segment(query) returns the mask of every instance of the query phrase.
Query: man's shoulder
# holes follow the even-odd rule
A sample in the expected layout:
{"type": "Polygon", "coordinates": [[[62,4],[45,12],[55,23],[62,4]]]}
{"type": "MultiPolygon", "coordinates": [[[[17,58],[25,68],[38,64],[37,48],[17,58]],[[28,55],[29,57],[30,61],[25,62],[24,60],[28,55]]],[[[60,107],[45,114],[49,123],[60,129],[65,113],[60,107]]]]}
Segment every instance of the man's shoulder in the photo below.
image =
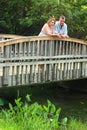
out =
{"type": "Polygon", "coordinates": [[[64,23],[64,26],[67,27],[67,25],[68,24],[64,23]]]}

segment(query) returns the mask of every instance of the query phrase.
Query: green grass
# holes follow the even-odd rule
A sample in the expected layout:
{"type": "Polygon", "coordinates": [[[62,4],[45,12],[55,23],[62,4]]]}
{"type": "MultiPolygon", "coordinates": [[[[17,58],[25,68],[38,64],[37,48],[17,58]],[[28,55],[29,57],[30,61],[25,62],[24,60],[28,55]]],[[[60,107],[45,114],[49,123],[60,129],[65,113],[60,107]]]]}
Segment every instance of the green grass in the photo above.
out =
{"type": "Polygon", "coordinates": [[[29,95],[26,96],[26,101],[24,102],[21,101],[21,98],[15,99],[15,104],[17,105],[13,106],[10,102],[9,105],[9,109],[5,110],[3,109],[0,114],[0,130],[56,130],[58,129],[60,124],[65,125],[66,125],[67,119],[68,118],[64,118],[60,121],[59,122],[59,117],[61,110],[61,108],[59,108],[57,109],[54,104],[52,104],[48,99],[47,101],[47,105],[41,105],[36,102],[35,102],[31,104],[31,100],[29,95]]]}
{"type": "Polygon", "coordinates": [[[57,128],[53,128],[53,127],[49,120],[45,120],[45,119],[43,120],[42,118],[38,117],[37,119],[35,118],[31,119],[33,118],[27,118],[29,119],[22,121],[24,120],[21,120],[18,122],[13,119],[15,118],[3,119],[5,118],[1,119],[0,120],[0,130],[58,130],[56,129],[61,130],[87,130],[87,121],[85,124],[80,121],[74,120],[76,119],[71,119],[67,125],[65,127],[61,125],[61,126],[57,128]]]}
{"type": "MultiPolygon", "coordinates": [[[[26,89],[28,88],[23,87],[23,90],[18,89],[20,93],[19,92],[19,97],[22,97],[23,102],[19,99],[15,100],[16,104],[17,105],[13,106],[10,103],[9,105],[9,109],[3,109],[0,113],[0,130],[87,130],[87,119],[86,121],[87,115],[87,98],[86,93],[84,96],[86,97],[84,101],[83,94],[81,93],[73,92],[73,94],[70,90],[69,92],[64,90],[62,91],[57,87],[54,84],[52,88],[51,86],[45,87],[46,86],[40,87],[33,87],[26,89]],[[31,95],[32,102],[25,102],[25,95],[29,92],[31,95]],[[55,105],[48,101],[46,103],[47,99],[51,100],[55,105]],[[58,115],[56,113],[57,110],[59,110],[59,118],[58,115]],[[67,122],[67,118],[64,118],[65,116],[69,117],[67,122]],[[49,108],[53,109],[52,110],[52,112],[51,112],[49,108]],[[62,119],[63,117],[64,119],[62,122],[62,119]],[[61,107],[61,109],[57,108],[60,107],[61,107]],[[79,94],[79,96],[76,95],[79,94]],[[23,97],[22,95],[23,93],[23,97]],[[77,99],[78,97],[78,101],[77,99]],[[56,108],[55,106],[56,104],[56,108]]],[[[11,92],[8,92],[11,94],[10,97],[12,97],[12,104],[14,104],[13,100],[13,87],[11,92]]],[[[8,94],[7,93],[7,98],[8,96],[8,94]]],[[[0,103],[3,104],[3,102],[0,103]]]]}
{"type": "Polygon", "coordinates": [[[72,117],[68,119],[68,121],[67,122],[67,117],[60,119],[61,108],[56,108],[54,104],[51,101],[47,100],[47,105],[38,104],[37,102],[31,103],[31,100],[29,95],[27,95],[26,98],[25,102],[22,102],[21,98],[15,99],[15,103],[14,107],[10,102],[9,105],[9,109],[2,109],[0,113],[0,130],[87,130],[87,120],[84,124],[82,121],[75,119],[72,117]]]}
{"type": "Polygon", "coordinates": [[[87,122],[83,123],[82,121],[71,118],[68,123],[66,127],[62,126],[59,126],[61,127],[57,130],[87,130],[87,122]]]}

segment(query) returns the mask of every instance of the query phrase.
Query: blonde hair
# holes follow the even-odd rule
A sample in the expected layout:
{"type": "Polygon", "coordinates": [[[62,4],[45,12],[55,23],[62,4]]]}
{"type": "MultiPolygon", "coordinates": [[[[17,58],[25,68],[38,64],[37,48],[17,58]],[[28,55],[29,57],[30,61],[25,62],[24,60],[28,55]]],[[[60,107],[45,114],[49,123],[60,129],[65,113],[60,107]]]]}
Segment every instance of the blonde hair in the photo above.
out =
{"type": "Polygon", "coordinates": [[[50,18],[47,22],[49,26],[49,24],[52,20],[53,22],[54,20],[54,25],[56,21],[54,17],[50,18]]]}

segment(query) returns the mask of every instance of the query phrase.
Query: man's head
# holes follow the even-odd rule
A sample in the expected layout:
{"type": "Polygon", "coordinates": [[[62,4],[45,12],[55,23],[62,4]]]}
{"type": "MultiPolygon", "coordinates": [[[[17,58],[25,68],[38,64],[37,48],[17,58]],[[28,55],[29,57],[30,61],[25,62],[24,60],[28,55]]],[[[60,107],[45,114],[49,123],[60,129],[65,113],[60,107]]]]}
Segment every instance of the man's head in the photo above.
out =
{"type": "Polygon", "coordinates": [[[64,23],[65,21],[65,16],[60,16],[59,20],[60,22],[61,27],[64,23]]]}

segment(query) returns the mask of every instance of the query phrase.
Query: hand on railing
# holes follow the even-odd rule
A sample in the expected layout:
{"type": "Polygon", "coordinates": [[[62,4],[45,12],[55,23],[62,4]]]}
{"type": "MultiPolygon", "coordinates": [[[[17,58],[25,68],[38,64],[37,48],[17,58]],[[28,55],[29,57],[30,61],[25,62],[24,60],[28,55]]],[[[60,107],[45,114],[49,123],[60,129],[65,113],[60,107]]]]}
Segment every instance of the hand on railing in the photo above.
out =
{"type": "Polygon", "coordinates": [[[67,35],[58,33],[57,36],[60,38],[69,38],[69,36],[67,35]]]}

